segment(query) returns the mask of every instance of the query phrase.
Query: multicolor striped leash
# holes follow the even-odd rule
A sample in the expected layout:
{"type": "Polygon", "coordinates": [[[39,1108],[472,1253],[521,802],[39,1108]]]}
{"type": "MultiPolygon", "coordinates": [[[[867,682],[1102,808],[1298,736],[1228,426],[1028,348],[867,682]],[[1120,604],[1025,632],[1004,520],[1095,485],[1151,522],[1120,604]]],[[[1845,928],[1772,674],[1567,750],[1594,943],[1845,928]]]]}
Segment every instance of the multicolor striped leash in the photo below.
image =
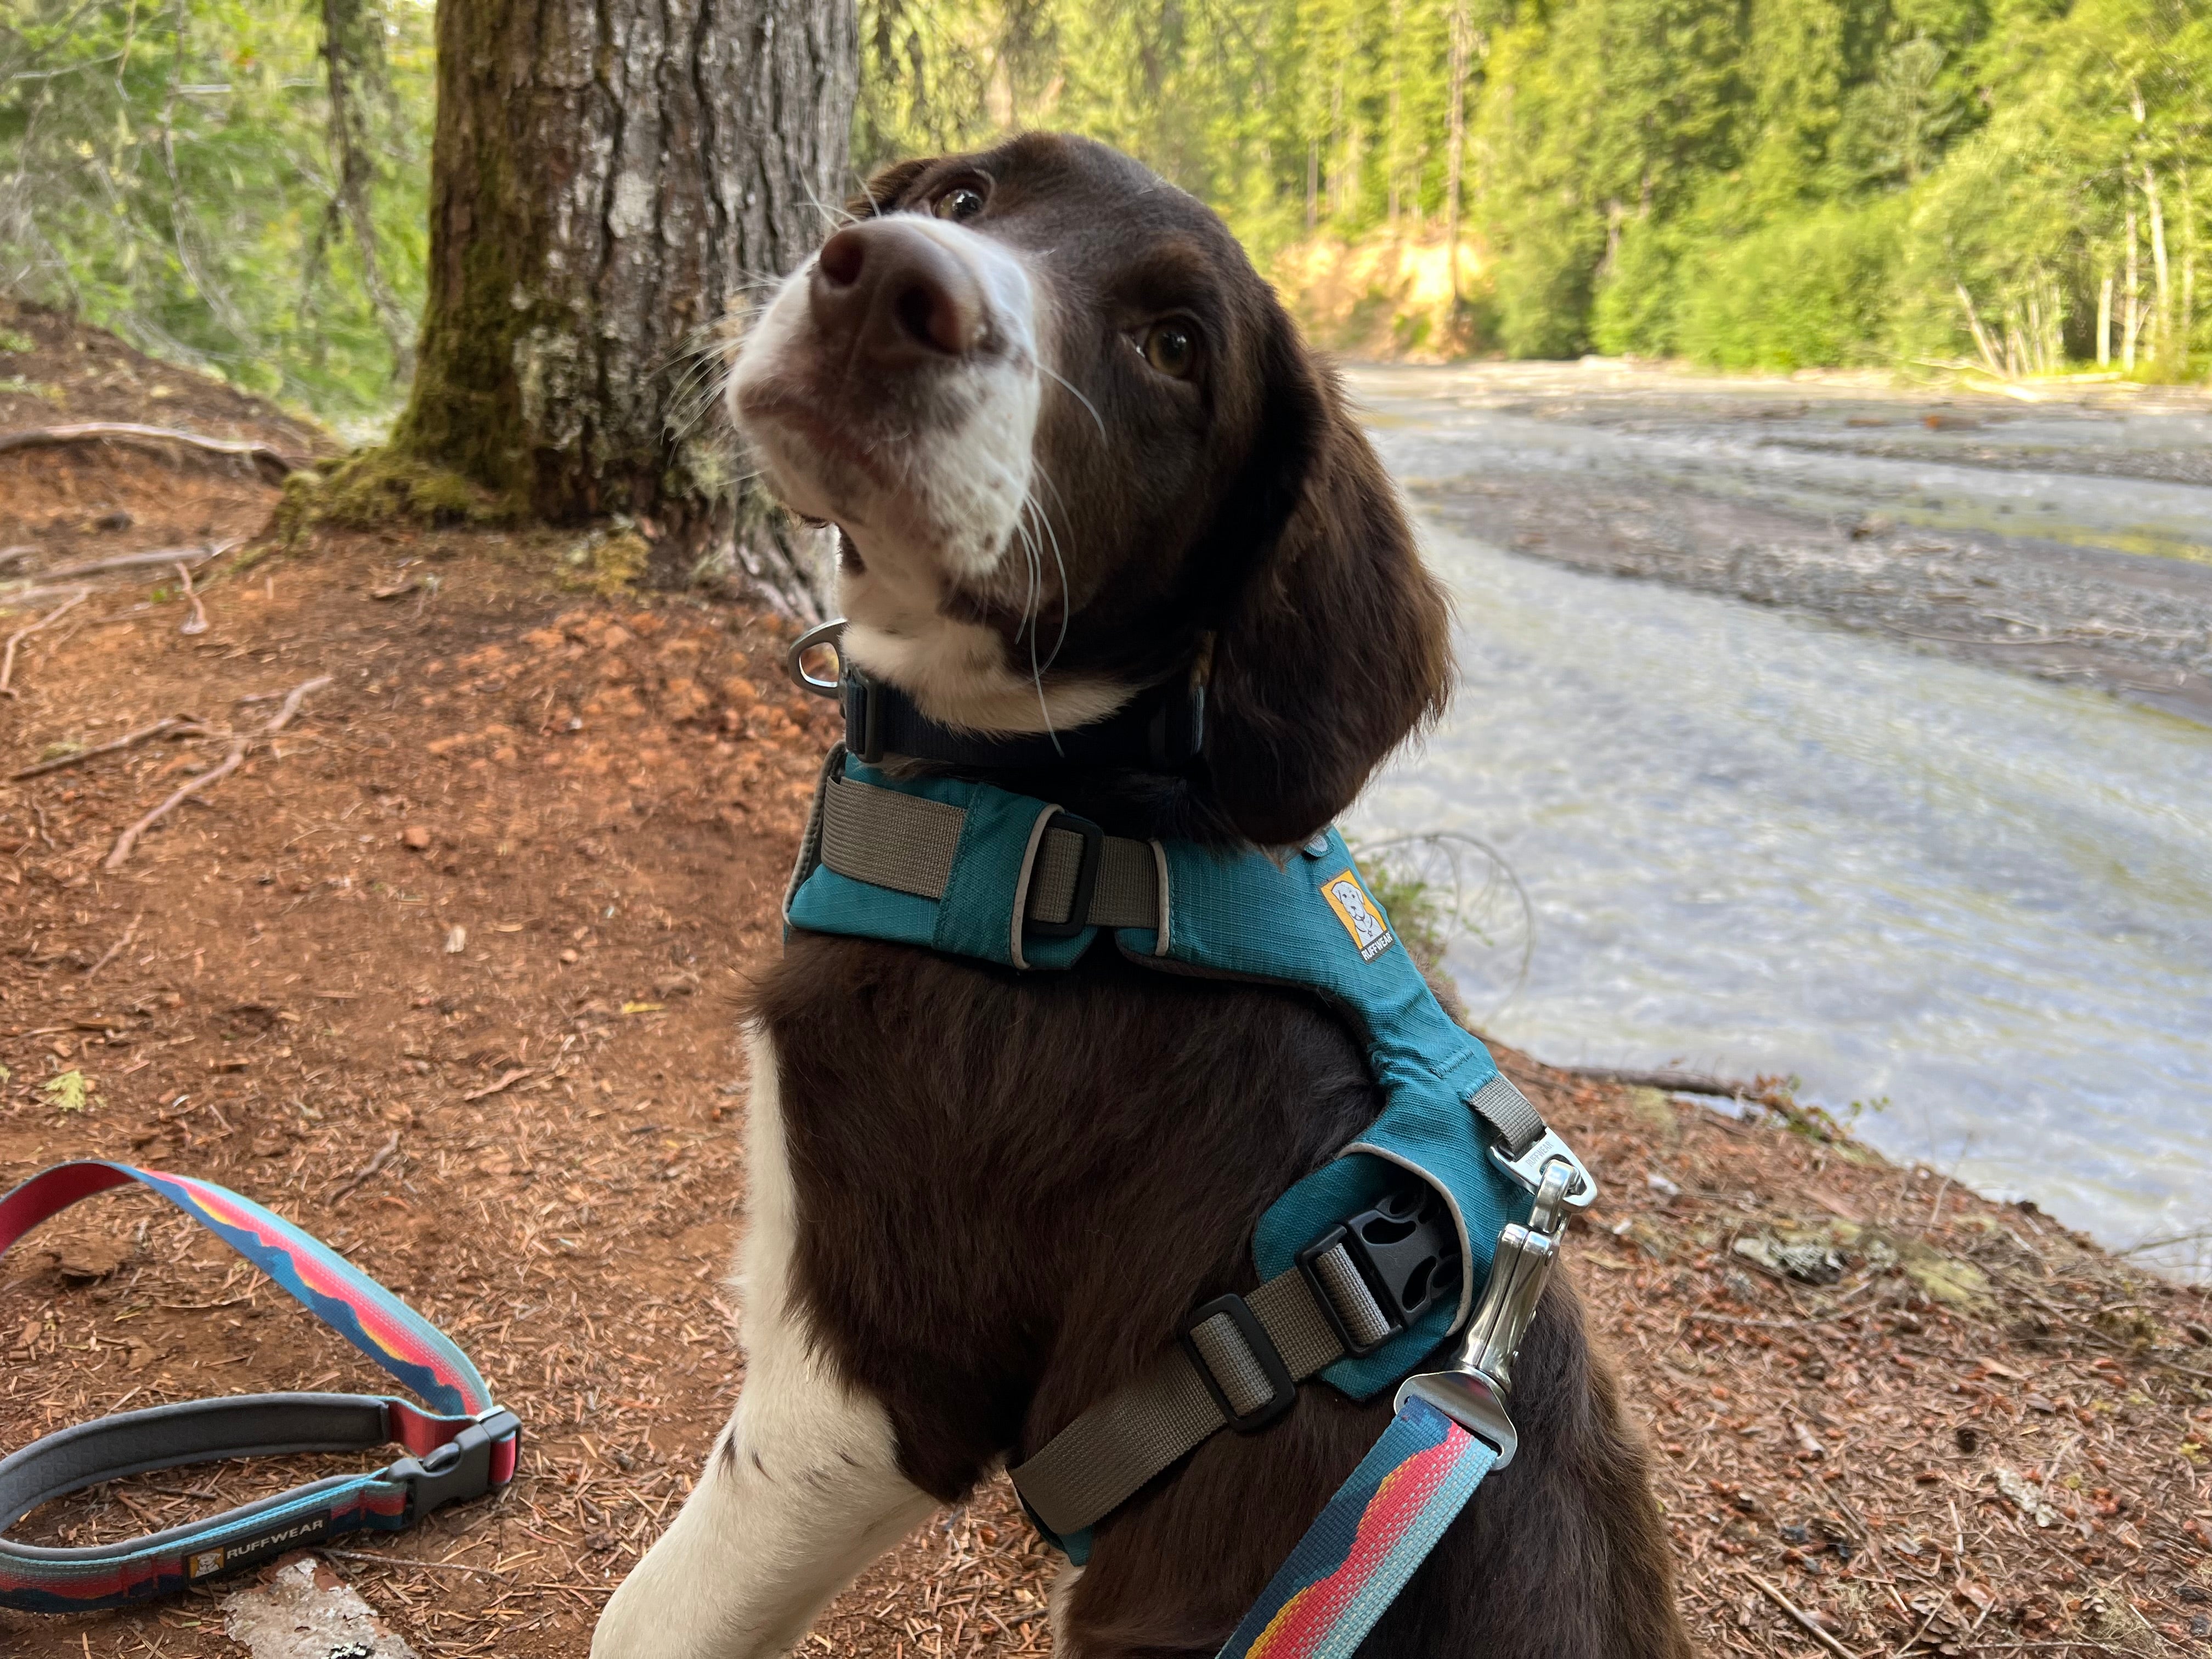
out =
{"type": "Polygon", "coordinates": [[[1498,1452],[1420,1398],[1411,1399],[1303,1538],[1225,1645],[1219,1659],[1344,1659],[1354,1651],[1498,1462],[1498,1452]]]}
{"type": "Polygon", "coordinates": [[[1588,1176],[1563,1158],[1548,1164],[1541,1173],[1528,1224],[1509,1224],[1502,1231],[1481,1301],[1468,1322],[1460,1348],[1443,1370],[1410,1376],[1398,1390],[1393,1422],[1306,1532],[1221,1650],[1217,1659],[1349,1659],[1492,1471],[1510,1465],[1518,1449],[1518,1435],[1505,1407],[1513,1360],[1557,1255],[1570,1192],[1588,1176]]]}
{"type": "Polygon", "coordinates": [[[80,1612],[140,1601],[265,1562],[287,1551],[360,1529],[400,1530],[446,1502],[477,1498],[513,1479],[519,1449],[519,1419],[500,1407],[469,1358],[435,1327],[320,1242],[262,1206],[210,1182],[88,1159],[52,1166],[0,1198],[0,1255],[40,1223],[89,1195],[132,1182],[146,1186],[206,1226],[433,1408],[392,1397],[302,1393],[227,1396],[118,1414],[52,1434],[0,1461],[0,1535],[40,1504],[98,1483],[161,1469],[231,1458],[402,1445],[409,1455],[381,1470],[329,1478],[178,1528],[107,1546],[58,1549],[0,1539],[0,1607],[34,1612],[80,1612]]]}

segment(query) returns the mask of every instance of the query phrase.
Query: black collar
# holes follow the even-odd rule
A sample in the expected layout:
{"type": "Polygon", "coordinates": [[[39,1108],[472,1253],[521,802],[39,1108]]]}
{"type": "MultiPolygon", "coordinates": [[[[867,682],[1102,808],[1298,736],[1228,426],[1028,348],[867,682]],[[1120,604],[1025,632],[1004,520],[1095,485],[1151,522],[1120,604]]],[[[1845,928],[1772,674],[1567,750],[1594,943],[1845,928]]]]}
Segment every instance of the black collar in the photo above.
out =
{"type": "Polygon", "coordinates": [[[992,737],[950,727],[931,720],[900,690],[871,678],[848,661],[843,666],[838,695],[844,718],[846,750],[865,763],[874,763],[888,754],[968,769],[988,770],[1042,770],[1072,767],[1178,773],[1200,754],[1204,737],[1204,687],[1185,678],[1146,689],[1103,720],[1050,734],[992,737]]]}

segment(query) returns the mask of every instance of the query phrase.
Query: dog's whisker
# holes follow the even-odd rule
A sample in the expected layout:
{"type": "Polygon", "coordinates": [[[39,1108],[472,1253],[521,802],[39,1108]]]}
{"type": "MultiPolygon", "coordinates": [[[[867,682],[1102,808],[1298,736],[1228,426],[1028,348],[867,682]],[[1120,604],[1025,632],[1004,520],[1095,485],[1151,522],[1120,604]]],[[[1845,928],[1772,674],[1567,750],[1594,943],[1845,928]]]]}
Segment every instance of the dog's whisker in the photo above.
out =
{"type": "Polygon", "coordinates": [[[1017,628],[1015,637],[1018,641],[1033,623],[1038,582],[1041,577],[1041,565],[1035,535],[1023,518],[1028,504],[1025,497],[1023,511],[1018,513],[1012,526],[1012,533],[1021,550],[1028,579],[1028,588],[1021,620],[1017,628]]]}
{"type": "MultiPolygon", "coordinates": [[[[1058,574],[1061,614],[1058,638],[1043,666],[1047,672],[1054,665],[1066,643],[1072,617],[1072,600],[1066,562],[1058,534],[1049,515],[1039,505],[1038,516],[1047,540],[1048,540],[1058,574]]],[[[1061,495],[1040,462],[1033,460],[1031,471],[1058,499],[1061,495]]],[[[1024,498],[1034,501],[1033,494],[1024,498]]]]}
{"type": "Polygon", "coordinates": [[[1037,365],[1041,371],[1066,389],[1089,413],[1097,427],[1102,441],[1107,441],[1108,434],[1103,420],[1097,408],[1085,394],[1064,376],[1040,361],[1037,365]]]}

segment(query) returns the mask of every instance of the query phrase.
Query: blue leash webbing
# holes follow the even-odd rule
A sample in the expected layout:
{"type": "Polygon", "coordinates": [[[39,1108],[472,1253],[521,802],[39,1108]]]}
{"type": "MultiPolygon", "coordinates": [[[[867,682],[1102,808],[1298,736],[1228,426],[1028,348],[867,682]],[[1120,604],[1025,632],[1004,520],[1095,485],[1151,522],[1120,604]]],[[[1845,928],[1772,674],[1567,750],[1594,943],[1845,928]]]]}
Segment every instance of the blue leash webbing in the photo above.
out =
{"type": "Polygon", "coordinates": [[[1345,1659],[1354,1651],[1457,1516],[1497,1461],[1498,1452],[1421,1399],[1409,1398],[1386,1431],[1312,1524],[1224,1647],[1218,1659],[1345,1659]]]}

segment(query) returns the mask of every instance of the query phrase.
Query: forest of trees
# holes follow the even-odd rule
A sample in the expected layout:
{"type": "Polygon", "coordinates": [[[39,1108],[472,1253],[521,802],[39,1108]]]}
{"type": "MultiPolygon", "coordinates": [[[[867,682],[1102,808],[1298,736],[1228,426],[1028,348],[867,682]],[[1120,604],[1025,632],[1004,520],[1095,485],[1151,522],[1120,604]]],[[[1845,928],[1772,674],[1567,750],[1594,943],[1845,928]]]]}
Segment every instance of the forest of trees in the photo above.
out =
{"type": "MultiPolygon", "coordinates": [[[[2212,292],[2197,294],[2212,204],[2212,6],[2204,0],[862,0],[855,167],[914,150],[978,143],[1014,125],[1070,127],[1121,144],[1219,208],[1267,269],[1321,247],[1399,243],[1450,250],[1458,295],[1442,322],[1400,334],[1428,355],[1629,353],[1743,368],[1954,360],[2018,376],[2099,367],[2164,380],[2201,377],[2212,354],[2212,292]]],[[[424,284],[434,60],[427,0],[0,0],[0,288],[73,306],[149,345],[346,420],[387,412],[403,396],[424,284]]]]}

